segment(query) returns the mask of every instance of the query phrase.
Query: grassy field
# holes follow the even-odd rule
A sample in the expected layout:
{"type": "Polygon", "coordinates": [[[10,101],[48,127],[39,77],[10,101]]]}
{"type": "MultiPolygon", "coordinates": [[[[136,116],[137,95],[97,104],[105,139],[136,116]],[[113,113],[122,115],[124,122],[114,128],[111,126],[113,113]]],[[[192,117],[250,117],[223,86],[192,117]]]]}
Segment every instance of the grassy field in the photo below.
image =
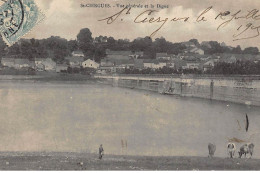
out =
{"type": "Polygon", "coordinates": [[[196,157],[159,157],[137,156],[121,156],[105,155],[103,159],[99,160],[97,154],[71,153],[0,153],[0,169],[3,170],[260,170],[260,160],[256,159],[242,159],[218,158],[196,157]]]}

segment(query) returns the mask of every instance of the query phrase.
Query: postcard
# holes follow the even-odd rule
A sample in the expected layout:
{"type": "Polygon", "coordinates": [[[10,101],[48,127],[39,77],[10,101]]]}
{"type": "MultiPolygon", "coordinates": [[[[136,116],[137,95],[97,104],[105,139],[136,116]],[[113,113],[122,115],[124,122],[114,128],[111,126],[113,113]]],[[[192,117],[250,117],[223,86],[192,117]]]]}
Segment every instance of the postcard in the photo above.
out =
{"type": "Polygon", "coordinates": [[[260,0],[231,0],[227,1],[213,0],[31,0],[0,0],[0,121],[0,170],[131,170],[135,171],[146,170],[204,170],[260,170],[260,54],[259,50],[260,30],[260,0]]]}

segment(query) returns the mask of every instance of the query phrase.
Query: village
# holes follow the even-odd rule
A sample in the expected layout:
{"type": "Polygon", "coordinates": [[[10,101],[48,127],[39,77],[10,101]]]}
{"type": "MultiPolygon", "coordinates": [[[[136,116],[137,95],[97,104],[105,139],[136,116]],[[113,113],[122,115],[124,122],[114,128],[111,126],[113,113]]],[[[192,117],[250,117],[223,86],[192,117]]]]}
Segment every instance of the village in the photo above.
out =
{"type": "MultiPolygon", "coordinates": [[[[250,62],[256,64],[260,61],[260,54],[245,54],[225,53],[205,54],[204,50],[199,47],[192,41],[182,42],[182,45],[186,47],[181,53],[175,54],[169,54],[166,52],[156,52],[156,57],[152,59],[144,55],[144,51],[115,50],[105,49],[105,56],[100,58],[101,59],[99,63],[94,60],[94,58],[86,57],[82,50],[75,50],[68,56],[66,56],[62,62],[56,62],[51,58],[48,57],[44,58],[34,58],[32,59],[20,58],[19,55],[5,56],[1,57],[1,66],[0,71],[4,71],[7,69],[12,69],[18,71],[29,70],[38,73],[50,72],[51,73],[80,73],[83,71],[88,74],[98,73],[96,74],[133,73],[158,73],[159,70],[164,71],[163,73],[175,73],[182,72],[197,73],[195,72],[206,73],[213,69],[215,65],[219,63],[232,64],[238,62],[250,62]]],[[[211,45],[207,42],[203,42],[199,45],[210,48],[211,45]]],[[[221,43],[222,46],[232,51],[233,47],[226,46],[225,43],[221,43]]]]}

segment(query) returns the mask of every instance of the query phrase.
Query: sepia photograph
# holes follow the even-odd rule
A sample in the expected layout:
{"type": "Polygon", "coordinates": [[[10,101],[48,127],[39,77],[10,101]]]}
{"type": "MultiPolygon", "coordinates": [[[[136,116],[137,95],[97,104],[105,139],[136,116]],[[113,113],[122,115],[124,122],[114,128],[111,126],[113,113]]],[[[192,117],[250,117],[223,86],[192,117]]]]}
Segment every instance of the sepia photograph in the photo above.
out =
{"type": "Polygon", "coordinates": [[[15,171],[101,171],[130,171],[203,171],[260,170],[260,23],[259,0],[136,0],[0,0],[0,170],[15,171]]]}

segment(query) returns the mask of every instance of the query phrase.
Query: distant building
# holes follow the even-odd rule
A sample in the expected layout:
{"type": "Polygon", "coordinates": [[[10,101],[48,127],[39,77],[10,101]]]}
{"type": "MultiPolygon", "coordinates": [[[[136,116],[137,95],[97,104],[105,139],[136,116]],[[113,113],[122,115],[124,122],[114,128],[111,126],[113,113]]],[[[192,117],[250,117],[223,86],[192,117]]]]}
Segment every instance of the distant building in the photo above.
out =
{"type": "Polygon", "coordinates": [[[189,61],[198,59],[196,55],[197,54],[191,53],[180,53],[180,55],[179,53],[177,57],[180,59],[184,60],[188,60],[189,61]]]}
{"type": "Polygon", "coordinates": [[[141,58],[144,56],[144,52],[140,51],[136,51],[129,56],[136,59],[141,58]]]}
{"type": "Polygon", "coordinates": [[[204,50],[203,50],[199,48],[194,48],[189,51],[192,53],[196,53],[197,54],[204,55],[204,50]]]}
{"type": "Polygon", "coordinates": [[[157,60],[161,59],[166,60],[170,60],[171,58],[171,56],[166,53],[156,53],[156,59],[159,59],[157,60]]]}
{"type": "Polygon", "coordinates": [[[143,60],[144,68],[158,69],[161,68],[166,67],[167,63],[166,61],[160,61],[156,59],[145,59],[143,60]]]}
{"type": "Polygon", "coordinates": [[[185,53],[192,53],[202,55],[204,55],[204,50],[201,49],[196,47],[191,47],[184,50],[185,53]]]}
{"type": "Polygon", "coordinates": [[[1,61],[2,66],[7,67],[14,67],[15,66],[14,59],[15,58],[2,58],[1,61]]]}
{"type": "Polygon", "coordinates": [[[144,68],[144,66],[143,59],[135,59],[134,62],[134,68],[136,69],[140,69],[140,70],[144,68]]]}
{"type": "Polygon", "coordinates": [[[101,60],[101,64],[98,71],[101,73],[116,73],[114,72],[120,73],[125,71],[125,69],[133,69],[135,66],[135,60],[138,60],[136,59],[120,59],[106,58],[101,60]]]}
{"type": "Polygon", "coordinates": [[[196,61],[188,61],[186,62],[187,66],[187,69],[200,69],[200,67],[201,63],[196,61]]]}
{"type": "Polygon", "coordinates": [[[17,58],[18,59],[14,59],[14,68],[19,69],[23,68],[27,68],[31,67],[32,63],[27,59],[23,59],[17,58]]]}
{"type": "Polygon", "coordinates": [[[68,67],[68,65],[66,64],[57,64],[56,67],[56,72],[58,73],[67,71],[68,67]]]}
{"type": "Polygon", "coordinates": [[[166,67],[173,68],[175,68],[175,64],[173,60],[168,61],[166,63],[166,67]]]}
{"type": "Polygon", "coordinates": [[[187,65],[186,61],[185,61],[181,59],[177,58],[173,60],[175,70],[176,69],[177,70],[182,69],[186,69],[187,67],[187,65]]]}
{"type": "Polygon", "coordinates": [[[39,71],[55,71],[56,69],[56,62],[54,61],[50,58],[35,58],[35,62],[36,70],[39,71]]]}
{"type": "Polygon", "coordinates": [[[82,67],[85,68],[92,68],[97,69],[99,66],[99,64],[94,61],[90,59],[87,60],[82,63],[82,67]]]}
{"type": "Polygon", "coordinates": [[[212,69],[218,61],[218,59],[213,59],[209,60],[203,64],[203,71],[206,71],[212,69]]]}
{"type": "Polygon", "coordinates": [[[144,53],[141,51],[132,51],[134,52],[130,51],[113,51],[109,49],[106,49],[106,58],[113,59],[127,59],[129,60],[133,58],[137,59],[143,57],[144,53]]]}
{"type": "Polygon", "coordinates": [[[45,65],[44,67],[43,61],[46,59],[42,58],[35,58],[35,66],[37,71],[44,71],[45,69],[45,65]]]}
{"type": "Polygon", "coordinates": [[[181,43],[187,47],[185,48],[192,48],[196,47],[195,43],[188,41],[186,42],[181,43]]]}
{"type": "Polygon", "coordinates": [[[77,68],[75,67],[80,68],[81,67],[83,62],[84,62],[84,57],[78,57],[80,56],[76,57],[66,57],[65,59],[68,63],[68,65],[72,68],[77,68]]]}
{"type": "Polygon", "coordinates": [[[106,58],[107,59],[102,59],[101,62],[100,66],[104,67],[105,66],[114,66],[114,62],[113,62],[110,60],[106,58]]]}
{"type": "Polygon", "coordinates": [[[82,51],[78,50],[74,51],[72,53],[73,58],[74,57],[84,57],[84,53],[82,51]]]}

